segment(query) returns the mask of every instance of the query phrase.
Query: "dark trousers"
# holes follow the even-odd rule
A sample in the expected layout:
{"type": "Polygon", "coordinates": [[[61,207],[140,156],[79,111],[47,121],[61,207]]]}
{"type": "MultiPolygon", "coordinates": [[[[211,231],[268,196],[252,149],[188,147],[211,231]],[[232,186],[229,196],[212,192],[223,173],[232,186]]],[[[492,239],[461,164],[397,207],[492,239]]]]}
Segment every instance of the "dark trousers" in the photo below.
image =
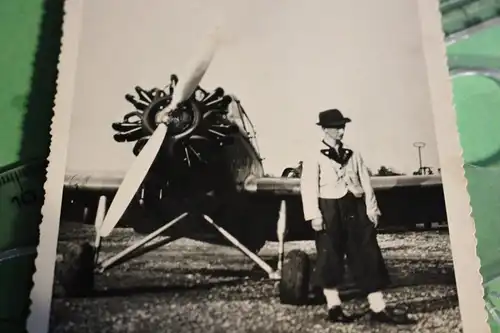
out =
{"type": "Polygon", "coordinates": [[[375,292],[385,288],[390,282],[388,273],[377,241],[375,225],[367,218],[364,198],[357,198],[350,193],[340,199],[319,199],[319,206],[323,216],[324,230],[316,233],[317,260],[313,280],[314,286],[322,288],[337,288],[343,281],[345,270],[344,256],[347,258],[347,265],[356,285],[365,293],[375,292]]]}

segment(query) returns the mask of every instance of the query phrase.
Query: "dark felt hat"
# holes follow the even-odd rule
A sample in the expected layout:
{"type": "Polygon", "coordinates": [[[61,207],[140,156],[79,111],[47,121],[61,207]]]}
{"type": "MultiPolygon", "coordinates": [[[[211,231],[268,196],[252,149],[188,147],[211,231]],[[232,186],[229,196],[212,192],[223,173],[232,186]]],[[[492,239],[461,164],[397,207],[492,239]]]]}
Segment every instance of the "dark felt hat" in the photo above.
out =
{"type": "Polygon", "coordinates": [[[319,115],[317,125],[327,128],[329,127],[333,127],[345,125],[347,123],[351,122],[351,119],[343,116],[341,112],[337,109],[330,109],[320,112],[319,115]]]}

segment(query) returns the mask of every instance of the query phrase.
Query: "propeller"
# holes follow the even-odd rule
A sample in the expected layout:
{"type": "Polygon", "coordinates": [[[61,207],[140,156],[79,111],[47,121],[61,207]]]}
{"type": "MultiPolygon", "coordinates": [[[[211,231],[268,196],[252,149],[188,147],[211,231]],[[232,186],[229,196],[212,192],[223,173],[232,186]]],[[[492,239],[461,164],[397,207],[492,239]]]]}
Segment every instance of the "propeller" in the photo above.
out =
{"type": "Polygon", "coordinates": [[[213,58],[218,40],[218,28],[216,28],[215,32],[209,35],[207,39],[207,44],[201,49],[201,53],[196,57],[197,61],[191,64],[188,69],[185,81],[180,80],[175,87],[170,104],[162,110],[156,115],[156,119],[157,123],[168,123],[168,115],[181,103],[191,97],[201,81],[213,58]]]}
{"type": "Polygon", "coordinates": [[[176,86],[172,98],[171,103],[164,109],[159,112],[156,118],[158,125],[151,137],[136,158],[131,167],[126,174],[102,223],[96,231],[98,237],[107,237],[118,223],[143,181],[158,153],[167,134],[167,125],[170,113],[181,103],[190,98],[201,81],[213,58],[217,44],[218,38],[218,27],[213,34],[207,39],[208,44],[202,48],[201,54],[197,57],[198,61],[194,62],[188,70],[184,80],[181,79],[176,86]]]}

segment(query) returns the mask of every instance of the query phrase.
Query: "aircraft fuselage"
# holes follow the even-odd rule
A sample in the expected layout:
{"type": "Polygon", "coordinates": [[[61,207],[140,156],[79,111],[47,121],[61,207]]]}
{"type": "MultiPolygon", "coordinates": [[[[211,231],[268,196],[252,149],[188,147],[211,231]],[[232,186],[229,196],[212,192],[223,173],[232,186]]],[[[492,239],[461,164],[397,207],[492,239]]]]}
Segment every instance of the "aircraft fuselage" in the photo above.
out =
{"type": "MultiPolygon", "coordinates": [[[[267,198],[246,193],[241,190],[246,179],[251,176],[258,178],[264,176],[264,169],[258,152],[249,137],[243,122],[242,110],[234,106],[228,109],[227,124],[237,124],[239,131],[231,134],[232,143],[221,147],[215,147],[210,140],[190,139],[190,144],[205,163],[187,163],[185,159],[184,144],[178,142],[173,155],[167,154],[167,148],[159,154],[140,190],[120,221],[119,226],[131,227],[137,232],[143,234],[150,233],[177,216],[187,211],[192,213],[184,222],[180,223],[168,233],[218,244],[228,244],[218,231],[204,221],[199,214],[207,214],[220,226],[225,229],[250,249],[258,249],[263,245],[266,239],[275,237],[276,223],[278,217],[280,201],[275,198],[267,198]]],[[[95,191],[82,191],[72,190],[70,194],[65,192],[62,213],[62,220],[73,220],[84,219],[84,223],[93,223],[98,200],[101,195],[106,195],[108,208],[115,194],[111,187],[106,192],[106,187],[95,184],[95,191]]],[[[92,176],[73,180],[80,187],[92,186],[92,176]]]]}

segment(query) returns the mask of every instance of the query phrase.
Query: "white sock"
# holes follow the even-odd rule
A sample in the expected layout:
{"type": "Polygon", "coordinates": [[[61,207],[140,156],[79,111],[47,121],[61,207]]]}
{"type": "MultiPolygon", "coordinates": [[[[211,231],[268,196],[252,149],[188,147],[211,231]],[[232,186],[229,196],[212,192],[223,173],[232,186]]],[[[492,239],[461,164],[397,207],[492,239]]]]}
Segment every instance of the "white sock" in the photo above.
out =
{"type": "Polygon", "coordinates": [[[380,292],[375,292],[368,294],[368,300],[371,310],[375,312],[380,312],[385,309],[385,305],[386,306],[382,292],[378,291],[380,292]]]}
{"type": "Polygon", "coordinates": [[[337,289],[324,289],[323,292],[325,296],[327,303],[328,310],[334,307],[335,306],[341,305],[341,301],[339,295],[339,293],[337,289]]]}

